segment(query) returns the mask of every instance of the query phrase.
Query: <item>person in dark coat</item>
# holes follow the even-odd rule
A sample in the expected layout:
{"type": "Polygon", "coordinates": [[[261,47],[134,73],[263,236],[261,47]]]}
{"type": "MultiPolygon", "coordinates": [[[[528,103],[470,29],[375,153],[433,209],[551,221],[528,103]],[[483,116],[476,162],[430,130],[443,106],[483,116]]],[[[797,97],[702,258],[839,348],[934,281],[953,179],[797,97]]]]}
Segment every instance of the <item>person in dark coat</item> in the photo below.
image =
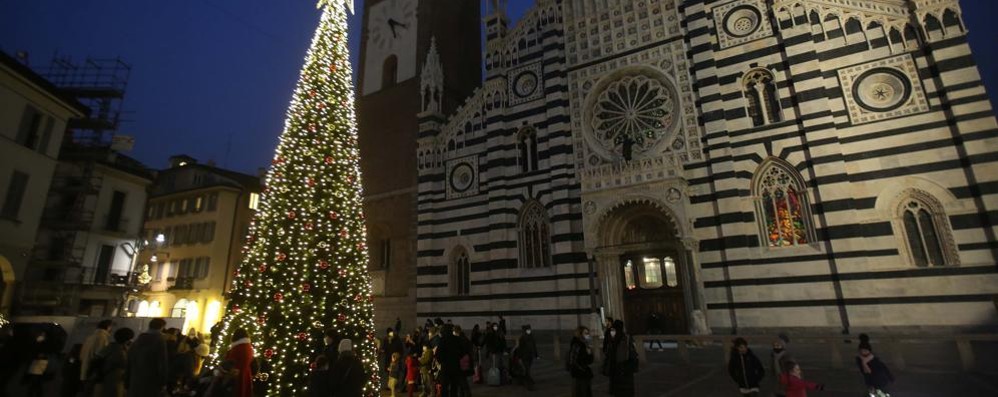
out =
{"type": "MultiPolygon", "coordinates": [[[[602,344],[601,352],[603,357],[607,357],[610,349],[612,345],[612,339],[610,336],[611,331],[613,327],[613,319],[610,317],[606,317],[604,324],[602,344]]],[[[604,374],[606,374],[606,369],[604,366],[604,374]]]]}
{"type": "Polygon", "coordinates": [[[466,377],[460,367],[460,360],[465,354],[462,343],[459,337],[454,335],[453,326],[445,324],[442,328],[441,335],[441,340],[436,352],[435,357],[440,366],[440,371],[438,377],[442,386],[442,390],[441,397],[457,397],[461,395],[461,379],[466,377]]]}
{"type": "Polygon", "coordinates": [[[878,358],[874,356],[872,346],[869,341],[869,336],[861,333],[858,348],[859,353],[856,359],[857,365],[863,377],[869,392],[872,394],[878,391],[885,393],[889,393],[889,385],[894,382],[894,378],[892,374],[885,364],[878,358]]]}
{"type": "Polygon", "coordinates": [[[338,346],[338,356],[337,360],[330,368],[329,373],[334,397],[362,397],[364,387],[369,375],[365,371],[360,359],[356,356],[353,350],[353,345],[351,339],[342,339],[338,346]]]}
{"type": "Polygon", "coordinates": [[[324,354],[320,354],[315,360],[312,365],[312,369],[309,375],[309,382],[308,395],[311,397],[329,397],[333,395],[332,379],[329,367],[329,362],[327,358],[324,354]]]}
{"type": "Polygon", "coordinates": [[[94,397],[125,397],[125,373],[128,365],[127,356],[129,344],[134,337],[134,331],[129,328],[119,328],[115,332],[111,343],[96,354],[100,360],[101,366],[98,370],[98,378],[94,379],[95,384],[94,397]]]}
{"type": "Polygon", "coordinates": [[[500,313],[499,318],[498,327],[498,331],[504,338],[507,334],[507,330],[506,321],[500,313]]]}
{"type": "Polygon", "coordinates": [[[326,329],[324,337],[324,346],[321,354],[325,356],[327,363],[335,363],[338,357],[338,347],[340,339],[333,329],[326,329]]]}
{"type": "Polygon", "coordinates": [[[631,352],[631,346],[632,342],[630,337],[625,331],[623,321],[615,319],[609,333],[610,347],[608,350],[608,354],[605,359],[610,379],[610,394],[619,397],[629,397],[635,395],[634,375],[635,369],[633,363],[636,359],[631,352]]]}
{"type": "Polygon", "coordinates": [[[744,396],[759,397],[759,385],[765,374],[765,370],[761,362],[748,347],[746,339],[740,338],[736,338],[731,352],[728,367],[729,374],[739,387],[739,392],[744,396]]]}
{"type": "Polygon", "coordinates": [[[148,331],[138,336],[129,349],[127,359],[128,365],[126,377],[128,381],[127,387],[128,391],[128,397],[137,397],[158,396],[164,389],[167,383],[168,371],[168,359],[167,344],[162,334],[162,330],[166,323],[162,318],[155,318],[150,321],[148,331]]]}
{"type": "Polygon", "coordinates": [[[531,370],[532,364],[535,359],[540,357],[535,340],[532,334],[532,330],[529,324],[522,327],[522,333],[518,341],[517,354],[523,366],[523,382],[528,390],[534,390],[534,381],[532,377],[531,370]]]}
{"type": "Polygon", "coordinates": [[[591,345],[591,336],[587,327],[579,326],[576,331],[569,348],[569,356],[567,362],[567,368],[573,380],[572,397],[593,397],[591,383],[592,385],[593,372],[590,366],[593,362],[593,355],[591,345]]]}
{"type": "Polygon", "coordinates": [[[81,359],[82,344],[76,344],[71,349],[64,361],[62,368],[62,381],[60,387],[60,394],[64,397],[74,397],[82,390],[83,382],[81,379],[82,364],[81,359]]]}
{"type": "Polygon", "coordinates": [[[505,338],[499,333],[499,327],[497,323],[493,323],[491,328],[487,329],[484,340],[487,356],[488,357],[486,363],[489,368],[495,367],[502,368],[503,355],[506,349],[506,343],[505,338]]]}
{"type": "Polygon", "coordinates": [[[386,328],[386,336],[382,343],[383,356],[381,360],[381,368],[385,373],[384,379],[388,379],[391,374],[390,368],[391,358],[394,353],[398,353],[400,357],[404,354],[404,345],[401,339],[395,332],[394,328],[386,328]]]}

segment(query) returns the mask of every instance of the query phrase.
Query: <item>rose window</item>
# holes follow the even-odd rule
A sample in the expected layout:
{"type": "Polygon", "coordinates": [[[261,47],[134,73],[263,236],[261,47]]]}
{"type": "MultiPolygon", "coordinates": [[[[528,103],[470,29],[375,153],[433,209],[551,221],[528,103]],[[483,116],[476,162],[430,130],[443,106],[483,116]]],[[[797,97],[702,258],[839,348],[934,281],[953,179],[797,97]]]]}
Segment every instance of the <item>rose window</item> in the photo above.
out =
{"type": "Polygon", "coordinates": [[[606,148],[613,150],[629,144],[634,152],[642,152],[653,147],[667,135],[674,123],[674,111],[675,101],[673,92],[663,85],[660,81],[642,76],[624,78],[607,86],[598,97],[593,108],[592,126],[595,138],[606,148]]]}

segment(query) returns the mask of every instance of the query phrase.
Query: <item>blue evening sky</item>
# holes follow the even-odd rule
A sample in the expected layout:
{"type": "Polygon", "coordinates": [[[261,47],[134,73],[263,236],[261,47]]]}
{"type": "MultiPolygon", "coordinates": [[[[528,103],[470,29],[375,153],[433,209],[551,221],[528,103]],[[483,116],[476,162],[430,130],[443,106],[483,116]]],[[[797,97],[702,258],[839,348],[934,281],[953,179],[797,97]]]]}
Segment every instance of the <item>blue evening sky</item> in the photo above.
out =
{"type": "MultiPolygon", "coordinates": [[[[163,168],[169,155],[185,153],[205,161],[212,159],[222,166],[249,173],[269,163],[283,125],[286,109],[319,15],[314,0],[0,0],[0,49],[12,55],[18,51],[28,51],[30,66],[44,69],[55,54],[81,60],[88,56],[97,58],[120,57],[133,66],[125,104],[129,121],[122,126],[120,133],[136,136],[136,147],[130,154],[154,168],[163,168]]],[[[993,22],[998,10],[998,0],[962,0],[962,4],[973,50],[994,103],[998,86],[998,25],[993,22]]],[[[351,17],[351,47],[355,63],[359,50],[360,15],[351,17]]],[[[514,21],[530,7],[533,0],[510,0],[510,14],[514,21]]],[[[364,0],[356,0],[359,13],[364,0]]],[[[478,1],[474,0],[422,0],[427,1],[478,1]]]]}

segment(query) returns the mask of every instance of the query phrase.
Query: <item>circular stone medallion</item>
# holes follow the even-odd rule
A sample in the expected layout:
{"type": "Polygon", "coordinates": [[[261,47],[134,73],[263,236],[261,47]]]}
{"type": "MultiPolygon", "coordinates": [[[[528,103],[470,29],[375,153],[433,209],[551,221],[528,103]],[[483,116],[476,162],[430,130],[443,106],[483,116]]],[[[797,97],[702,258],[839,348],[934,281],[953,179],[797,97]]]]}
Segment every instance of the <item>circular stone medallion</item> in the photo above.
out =
{"type": "Polygon", "coordinates": [[[519,98],[527,97],[534,94],[538,86],[538,77],[535,73],[528,71],[517,76],[514,81],[514,92],[519,98]]]}
{"type": "Polygon", "coordinates": [[[730,35],[736,37],[744,37],[750,35],[759,29],[761,21],[761,13],[756,8],[749,6],[741,6],[733,9],[725,16],[723,25],[726,32],[730,35]]]}
{"type": "Polygon", "coordinates": [[[858,104],[865,109],[874,112],[885,112],[894,110],[906,104],[910,98],[912,89],[911,82],[904,73],[892,68],[876,68],[863,73],[856,81],[853,86],[853,96],[858,104]]]}
{"type": "Polygon", "coordinates": [[[465,162],[454,167],[451,172],[450,183],[452,188],[455,192],[462,193],[466,191],[471,187],[474,180],[474,173],[472,167],[465,162]]]}

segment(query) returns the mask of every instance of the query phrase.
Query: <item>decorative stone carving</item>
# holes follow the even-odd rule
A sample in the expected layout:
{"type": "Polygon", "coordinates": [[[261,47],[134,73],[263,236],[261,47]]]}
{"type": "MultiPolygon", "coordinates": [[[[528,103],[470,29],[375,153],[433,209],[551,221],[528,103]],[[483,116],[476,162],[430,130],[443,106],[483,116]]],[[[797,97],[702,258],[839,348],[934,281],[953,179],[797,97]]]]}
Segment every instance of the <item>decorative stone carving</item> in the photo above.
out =
{"type": "Polygon", "coordinates": [[[907,54],[845,68],[838,72],[846,103],[853,124],[860,124],[929,111],[928,102],[918,78],[918,70],[911,56],[907,54]]]}
{"type": "Polygon", "coordinates": [[[597,206],[595,202],[591,200],[588,200],[584,205],[584,210],[585,214],[590,215],[594,214],[597,210],[597,206]]]}
{"type": "Polygon", "coordinates": [[[764,12],[768,7],[760,0],[735,1],[713,8],[712,12],[717,32],[718,43],[722,49],[728,48],[771,36],[773,33],[769,19],[768,13],[764,12]]]}
{"type": "Polygon", "coordinates": [[[510,78],[508,84],[508,96],[510,105],[516,105],[533,101],[543,97],[544,88],[543,83],[542,65],[540,61],[511,70],[509,73],[510,78]]]}
{"type": "Polygon", "coordinates": [[[478,160],[477,155],[472,155],[448,161],[446,181],[447,189],[447,198],[452,199],[472,196],[478,194],[478,160]]]}

